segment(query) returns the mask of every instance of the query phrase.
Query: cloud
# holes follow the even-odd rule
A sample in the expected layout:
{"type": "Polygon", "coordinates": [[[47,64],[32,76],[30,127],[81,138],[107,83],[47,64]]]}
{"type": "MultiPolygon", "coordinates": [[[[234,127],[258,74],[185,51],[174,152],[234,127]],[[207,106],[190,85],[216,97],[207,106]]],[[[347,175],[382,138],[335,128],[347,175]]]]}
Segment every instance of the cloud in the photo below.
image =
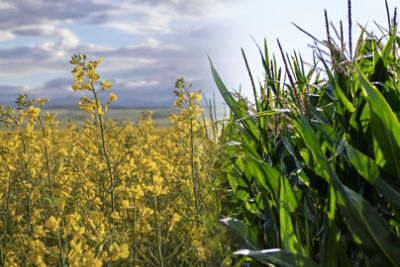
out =
{"type": "Polygon", "coordinates": [[[13,32],[8,31],[4,31],[0,30],[0,42],[11,40],[15,38],[15,34],[11,33],[13,32]]]}
{"type": "Polygon", "coordinates": [[[163,6],[172,7],[178,11],[183,14],[197,15],[201,15],[203,14],[211,8],[216,1],[217,0],[204,0],[200,1],[196,0],[137,0],[133,2],[147,4],[150,6],[159,5],[163,6]]]}
{"type": "Polygon", "coordinates": [[[42,97],[51,98],[53,104],[75,104],[80,95],[70,89],[73,78],[70,73],[69,57],[74,53],[86,53],[90,59],[101,58],[104,62],[98,67],[102,80],[112,80],[113,89],[119,96],[119,104],[134,106],[158,105],[167,106],[173,103],[174,96],[171,92],[176,78],[183,77],[189,78],[191,82],[197,82],[199,87],[208,85],[204,78],[208,73],[207,54],[203,47],[212,46],[212,26],[204,22],[208,14],[202,13],[217,0],[196,1],[192,0],[185,1],[173,0],[158,1],[146,0],[139,1],[97,0],[7,0],[0,3],[0,76],[13,82],[0,84],[0,92],[3,102],[15,98],[18,93],[26,91],[33,97],[42,97]],[[36,74],[42,76],[49,74],[49,80],[36,81],[37,86],[18,84],[18,78],[22,75],[31,76],[36,74]],[[117,36],[134,40],[131,44],[102,44],[98,40],[107,39],[110,32],[117,36]],[[89,32],[94,29],[101,33],[89,41],[84,32],[89,32]]]}

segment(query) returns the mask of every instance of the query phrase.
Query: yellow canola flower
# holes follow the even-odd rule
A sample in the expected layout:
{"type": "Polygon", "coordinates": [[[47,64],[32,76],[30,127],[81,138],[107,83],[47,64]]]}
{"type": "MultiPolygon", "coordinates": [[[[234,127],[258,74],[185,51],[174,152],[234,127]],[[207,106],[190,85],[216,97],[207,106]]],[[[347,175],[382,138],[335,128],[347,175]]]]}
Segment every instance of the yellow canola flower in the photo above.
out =
{"type": "Polygon", "coordinates": [[[179,214],[175,213],[174,213],[171,220],[169,230],[167,231],[171,232],[173,229],[175,225],[179,220],[180,222],[181,216],[179,214]]]}
{"type": "Polygon", "coordinates": [[[82,242],[75,243],[77,242],[75,240],[71,240],[71,249],[68,254],[68,259],[71,266],[78,266],[79,260],[81,256],[82,252],[82,242]]]}
{"type": "Polygon", "coordinates": [[[50,124],[50,123],[54,123],[55,119],[57,115],[58,114],[51,114],[48,112],[45,113],[47,114],[43,116],[43,118],[45,121],[46,122],[50,124]]]}
{"type": "Polygon", "coordinates": [[[85,75],[89,78],[90,82],[94,82],[98,80],[100,78],[99,74],[96,74],[94,70],[95,69],[92,69],[85,75]]]}
{"type": "Polygon", "coordinates": [[[33,106],[29,106],[29,107],[26,112],[26,113],[29,118],[30,119],[34,119],[32,120],[36,119],[39,116],[41,109],[37,107],[35,107],[32,105],[33,106]]]}
{"type": "Polygon", "coordinates": [[[40,189],[37,187],[35,187],[32,191],[31,198],[32,204],[33,204],[41,198],[40,189]]]}
{"type": "Polygon", "coordinates": [[[78,83],[82,83],[83,81],[84,72],[83,71],[79,71],[76,76],[75,78],[75,82],[78,83]]]}
{"type": "Polygon", "coordinates": [[[98,106],[97,109],[97,113],[100,115],[104,115],[104,113],[101,106],[98,106]]]}
{"type": "Polygon", "coordinates": [[[56,206],[57,206],[59,210],[64,210],[64,209],[66,202],[66,197],[62,194],[58,200],[57,199],[56,206]]]}
{"type": "Polygon", "coordinates": [[[100,82],[100,84],[102,87],[102,91],[104,91],[111,87],[111,85],[110,81],[103,81],[105,82],[100,82]]]}
{"type": "Polygon", "coordinates": [[[103,61],[100,59],[96,60],[93,62],[95,68],[97,68],[97,66],[103,61]]]}
{"type": "Polygon", "coordinates": [[[76,67],[72,70],[72,74],[75,76],[78,75],[78,74],[81,70],[82,66],[81,68],[81,65],[80,65],[76,67]]]}
{"type": "Polygon", "coordinates": [[[115,93],[110,93],[107,104],[109,104],[117,100],[118,99],[117,95],[113,94],[115,93]]]}
{"type": "Polygon", "coordinates": [[[122,219],[119,214],[119,212],[115,211],[114,212],[110,214],[111,218],[112,218],[116,221],[121,221],[122,219]]]}
{"type": "Polygon", "coordinates": [[[39,105],[43,108],[44,107],[44,103],[48,102],[50,100],[48,99],[34,99],[34,101],[33,99],[34,103],[39,103],[39,105]]]}
{"type": "Polygon", "coordinates": [[[59,228],[60,220],[61,219],[56,219],[54,216],[50,216],[48,220],[45,223],[46,228],[47,228],[53,232],[55,233],[59,228]]]}
{"type": "Polygon", "coordinates": [[[115,243],[110,246],[110,251],[111,255],[110,257],[112,261],[116,261],[119,259],[125,259],[129,257],[129,245],[126,243],[123,244],[119,246],[119,245],[115,243]]]}
{"type": "Polygon", "coordinates": [[[34,238],[42,238],[46,236],[46,233],[44,229],[43,225],[35,225],[33,235],[34,238]]]}
{"type": "Polygon", "coordinates": [[[196,92],[198,93],[190,93],[189,96],[192,101],[200,101],[202,100],[202,96],[200,92],[196,92]]]}
{"type": "Polygon", "coordinates": [[[31,251],[30,252],[30,258],[33,262],[34,264],[38,265],[43,264],[43,260],[42,260],[41,256],[49,253],[49,252],[41,240],[35,240],[30,242],[30,247],[31,251]]]}
{"type": "Polygon", "coordinates": [[[120,245],[118,249],[119,256],[121,259],[125,259],[129,257],[129,245],[127,243],[123,243],[125,244],[120,245]]]}
{"type": "Polygon", "coordinates": [[[122,200],[121,205],[123,209],[129,209],[130,207],[130,205],[129,200],[122,200]]]}
{"type": "Polygon", "coordinates": [[[82,90],[82,86],[80,84],[76,83],[72,84],[72,89],[75,91],[82,90]]]}
{"type": "Polygon", "coordinates": [[[92,86],[91,83],[87,82],[84,82],[83,84],[82,82],[81,89],[92,90],[92,86]]]}
{"type": "Polygon", "coordinates": [[[18,123],[20,124],[24,121],[23,120],[26,116],[27,115],[25,111],[21,110],[20,111],[18,119],[18,123]]]}

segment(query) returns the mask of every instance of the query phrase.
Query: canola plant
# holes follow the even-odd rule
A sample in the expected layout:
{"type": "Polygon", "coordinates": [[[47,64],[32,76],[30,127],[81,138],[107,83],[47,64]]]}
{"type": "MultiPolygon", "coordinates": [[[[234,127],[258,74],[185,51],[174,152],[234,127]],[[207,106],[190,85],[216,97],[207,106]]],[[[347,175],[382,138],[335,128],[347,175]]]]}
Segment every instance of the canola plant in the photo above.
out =
{"type": "Polygon", "coordinates": [[[112,84],[108,81],[102,82],[95,69],[101,61],[88,61],[85,55],[74,55],[70,62],[74,67],[72,72],[75,78],[72,89],[87,92],[89,96],[83,96],[77,106],[89,115],[82,128],[71,123],[60,129],[55,115],[44,112],[47,99],[29,99],[27,95],[20,95],[16,102],[19,107],[0,106],[0,120],[11,128],[0,132],[0,263],[4,266],[142,266],[210,265],[218,250],[218,243],[210,231],[215,214],[218,210],[217,191],[218,180],[209,166],[213,165],[216,147],[208,136],[206,121],[200,119],[202,113],[200,91],[191,92],[182,78],[176,82],[176,112],[169,117],[174,126],[164,131],[155,131],[152,125],[151,112],[143,115],[135,128],[131,124],[121,125],[104,119],[110,104],[119,98],[108,90],[112,84]],[[100,100],[99,94],[108,94],[108,101],[103,105],[100,100]]]}

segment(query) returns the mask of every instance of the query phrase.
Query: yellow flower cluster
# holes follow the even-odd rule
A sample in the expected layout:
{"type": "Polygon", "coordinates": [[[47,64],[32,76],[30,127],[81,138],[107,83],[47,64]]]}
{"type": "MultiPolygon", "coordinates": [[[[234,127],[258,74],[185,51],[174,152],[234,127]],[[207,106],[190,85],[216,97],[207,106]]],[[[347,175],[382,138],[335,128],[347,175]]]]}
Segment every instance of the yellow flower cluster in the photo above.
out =
{"type": "MultiPolygon", "coordinates": [[[[210,266],[217,250],[209,229],[215,212],[218,212],[215,190],[217,186],[212,167],[216,147],[207,137],[207,133],[199,117],[202,111],[199,104],[201,97],[200,92],[191,93],[182,80],[176,92],[179,110],[170,117],[175,124],[171,129],[157,130],[152,127],[151,112],[143,115],[136,128],[131,125],[118,126],[111,121],[105,121],[97,106],[101,106],[96,97],[98,93],[92,85],[100,78],[94,71],[100,61],[93,61],[87,64],[80,64],[81,56],[74,56],[71,63],[79,65],[73,70],[75,77],[74,89],[78,90],[87,89],[92,91],[95,98],[83,97],[79,106],[95,116],[96,121],[89,121],[81,128],[69,123],[64,129],[58,129],[55,115],[41,113],[47,99],[29,100],[25,95],[16,100],[20,108],[19,112],[10,107],[0,107],[0,120],[9,125],[14,125],[14,130],[0,131],[0,266],[7,266],[179,266],[210,266]],[[85,77],[90,80],[85,83],[85,77]]],[[[100,82],[102,92],[110,87],[110,82],[100,82]]],[[[110,94],[107,104],[117,100],[116,95],[110,94]]]]}

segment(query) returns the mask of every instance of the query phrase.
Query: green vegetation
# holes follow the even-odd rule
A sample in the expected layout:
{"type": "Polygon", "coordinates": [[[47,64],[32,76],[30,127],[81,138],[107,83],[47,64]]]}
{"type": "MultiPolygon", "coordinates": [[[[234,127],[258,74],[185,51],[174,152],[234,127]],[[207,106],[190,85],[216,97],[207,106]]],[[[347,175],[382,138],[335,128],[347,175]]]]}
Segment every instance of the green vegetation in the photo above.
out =
{"type": "MultiPolygon", "coordinates": [[[[142,116],[143,109],[125,108],[112,108],[107,114],[107,119],[124,123],[128,122],[137,123],[142,116]]],[[[78,123],[86,119],[86,116],[79,110],[75,107],[69,108],[58,108],[48,109],[50,113],[56,113],[61,125],[62,125],[69,120],[75,123],[78,123]]],[[[153,112],[152,119],[153,117],[153,123],[155,127],[170,127],[171,125],[168,119],[169,114],[174,111],[170,108],[157,108],[155,109],[151,109],[153,112]]]]}
{"type": "MultiPolygon", "coordinates": [[[[266,40],[259,50],[265,73],[264,82],[256,86],[243,49],[242,54],[251,82],[254,99],[250,101],[239,93],[228,91],[212,63],[211,70],[217,86],[230,110],[230,116],[222,123],[217,122],[221,113],[210,100],[206,112],[201,106],[201,91],[193,91],[183,78],[177,80],[175,87],[176,100],[173,109],[157,109],[147,113],[132,109],[108,108],[118,97],[106,90],[112,85],[109,81],[101,81],[95,70],[100,60],[86,62],[86,56],[74,55],[71,62],[75,79],[72,90],[90,90],[92,97],[83,96],[77,106],[86,113],[67,108],[47,109],[44,104],[50,99],[29,99],[27,95],[20,95],[16,101],[17,107],[0,106],[0,122],[10,128],[0,132],[0,266],[13,266],[291,266],[398,266],[400,262],[400,74],[399,54],[400,39],[397,35],[396,11],[392,21],[388,14],[388,29],[379,26],[383,36],[378,37],[361,26],[361,33],[353,48],[350,31],[346,44],[342,22],[338,30],[331,24],[325,11],[327,40],[321,41],[299,28],[311,37],[315,44],[313,64],[307,64],[298,52],[291,55],[284,52],[279,42],[282,64],[269,52],[266,40]],[[102,105],[98,98],[99,93],[108,95],[108,101],[102,105]]],[[[351,4],[349,0],[349,26],[351,30],[351,4]]]]}
{"type": "MultiPolygon", "coordinates": [[[[351,38],[345,43],[342,22],[338,31],[331,25],[325,12],[326,21],[327,41],[320,41],[310,35],[315,43],[315,60],[313,65],[307,66],[299,54],[289,55],[283,52],[280,44],[283,66],[278,66],[275,56],[270,57],[266,43],[260,53],[265,73],[265,84],[255,86],[244,53],[243,54],[253,86],[254,102],[250,102],[236,93],[229,92],[212,64],[212,72],[217,85],[231,111],[229,122],[224,127],[220,140],[224,144],[223,159],[223,169],[226,173],[231,191],[229,205],[225,207],[226,218],[221,220],[239,240],[239,245],[231,244],[236,256],[236,267],[247,261],[252,267],[271,263],[280,266],[396,266],[400,264],[400,69],[398,58],[400,39],[397,35],[396,18],[389,20],[389,30],[382,29],[384,36],[380,38],[363,28],[353,51],[351,38]],[[336,32],[337,38],[331,37],[331,32],[336,32]]],[[[351,11],[349,11],[349,23],[351,26],[351,11]]]]}

